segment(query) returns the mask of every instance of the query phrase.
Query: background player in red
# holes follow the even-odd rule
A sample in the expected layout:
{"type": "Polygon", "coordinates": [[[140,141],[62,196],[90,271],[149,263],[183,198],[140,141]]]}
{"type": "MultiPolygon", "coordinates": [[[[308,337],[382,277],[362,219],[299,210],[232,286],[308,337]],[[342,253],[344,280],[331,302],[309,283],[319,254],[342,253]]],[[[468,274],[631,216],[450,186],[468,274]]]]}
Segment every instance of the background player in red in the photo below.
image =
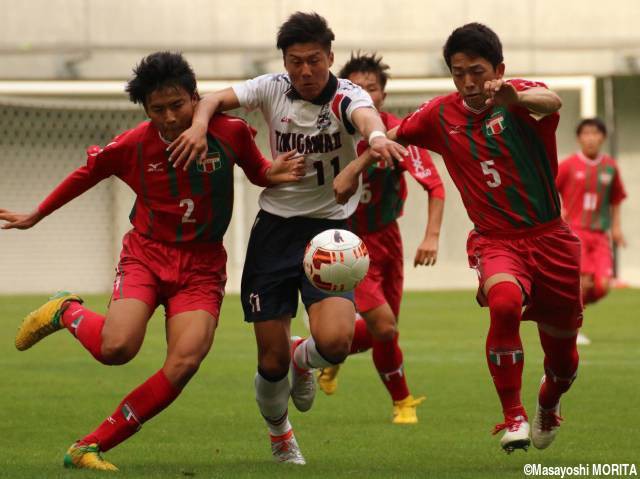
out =
{"type": "Polygon", "coordinates": [[[208,123],[208,154],[186,171],[173,168],[168,162],[167,145],[190,125],[198,97],[194,72],[180,54],[160,52],[145,57],[136,68],[127,88],[131,101],[143,105],[150,120],[118,136],[103,149],[90,147],[87,163],[73,172],[30,214],[19,214],[0,209],[0,219],[7,222],[2,229],[27,229],[107,177],[116,175],[138,194],[130,216],[133,229],[125,235],[111,298],[106,317],[85,308],[77,295],[62,292],[25,318],[16,338],[16,347],[23,351],[56,330],[67,328],[98,361],[109,365],[124,364],[135,356],[142,344],[148,320],[159,303],[165,306],[168,350],[165,362],[161,369],[125,397],[112,414],[95,430],[72,445],[65,456],[64,466],[116,471],[115,466],[101,458],[100,453],[111,449],[139,430],[142,424],[171,404],[194,374],[211,347],[224,293],[226,256],[222,241],[231,217],[233,201],[233,164],[241,166],[252,182],[262,186],[298,179],[304,162],[283,154],[272,164],[262,157],[253,140],[253,132],[243,120],[219,114],[208,123]]]}
{"type": "MultiPolygon", "coordinates": [[[[582,296],[584,304],[596,302],[608,293],[611,279],[613,275],[613,258],[611,248],[611,240],[619,246],[626,246],[621,224],[620,205],[626,194],[615,159],[600,152],[607,136],[606,126],[599,118],[584,119],[577,125],[576,134],[580,150],[560,163],[556,182],[562,201],[563,216],[580,239],[582,247],[581,268],[582,296]],[[611,239],[607,232],[611,229],[611,239]]],[[[578,344],[590,344],[588,338],[581,334],[578,338],[578,344]]]]}
{"type": "MultiPolygon", "coordinates": [[[[520,397],[523,362],[524,357],[519,333],[520,319],[536,320],[544,356],[544,374],[538,397],[538,404],[531,434],[536,448],[546,448],[554,439],[560,424],[560,397],[572,384],[578,369],[576,337],[582,318],[580,291],[580,243],[560,216],[560,203],[554,181],[557,171],[555,132],[559,120],[560,98],[540,83],[523,80],[505,81],[501,41],[491,29],[477,22],[457,28],[448,38],[442,51],[458,92],[432,99],[406,118],[400,126],[388,132],[390,138],[432,150],[441,154],[474,225],[468,240],[469,265],[477,271],[479,279],[478,301],[490,310],[490,324],[486,345],[487,362],[504,412],[504,422],[496,426],[494,433],[505,430],[500,444],[507,452],[530,445],[528,418],[520,397]]],[[[334,188],[340,202],[354,190],[357,176],[371,160],[364,155],[342,172],[334,182],[334,188]]]]}
{"type": "MultiPolygon", "coordinates": [[[[368,274],[355,291],[356,308],[362,316],[356,320],[354,336],[351,347],[351,354],[372,349],[372,355],[375,366],[393,401],[393,422],[397,424],[417,424],[416,406],[423,401],[425,397],[415,398],[410,394],[403,366],[403,354],[398,342],[398,320],[403,287],[403,247],[397,220],[402,214],[408,188],[403,174],[407,170],[429,193],[428,219],[425,236],[415,254],[414,265],[434,265],[437,259],[438,243],[444,205],[444,189],[438,173],[427,151],[413,146],[408,146],[409,156],[402,162],[388,163],[381,161],[370,166],[363,172],[363,193],[355,213],[350,219],[350,228],[365,241],[371,258],[368,274]]],[[[358,54],[353,55],[339,72],[339,77],[348,79],[369,93],[387,129],[392,129],[400,124],[400,120],[392,114],[382,111],[389,68],[377,55],[358,54]]],[[[333,394],[337,386],[337,375],[340,365],[321,369],[318,378],[319,387],[327,394],[333,394]]],[[[358,146],[358,154],[362,154],[368,146],[363,140],[358,146]]]]}

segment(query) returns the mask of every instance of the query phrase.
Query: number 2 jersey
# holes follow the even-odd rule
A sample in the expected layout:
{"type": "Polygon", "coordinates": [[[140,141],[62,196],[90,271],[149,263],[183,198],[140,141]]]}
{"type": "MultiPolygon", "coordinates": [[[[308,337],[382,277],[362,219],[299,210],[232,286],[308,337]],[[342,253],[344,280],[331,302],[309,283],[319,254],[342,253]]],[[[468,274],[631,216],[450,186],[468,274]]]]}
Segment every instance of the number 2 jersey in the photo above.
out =
{"type": "Polygon", "coordinates": [[[305,157],[306,175],[298,182],[278,185],[262,192],[259,199],[260,208],[272,214],[284,217],[300,216],[330,219],[346,219],[355,211],[360,197],[360,190],[343,206],[336,202],[333,187],[333,179],[347,164],[356,158],[356,129],[350,116],[358,107],[374,107],[368,94],[358,86],[330,74],[329,81],[319,96],[313,101],[303,100],[293,87],[287,74],[267,74],[232,86],[241,106],[250,111],[260,109],[268,125],[271,152],[274,158],[279,154],[295,149],[305,157]]]}
{"type": "Polygon", "coordinates": [[[563,160],[560,164],[556,183],[562,199],[565,219],[572,228],[604,232],[609,229],[611,221],[611,206],[619,204],[626,196],[626,194],[617,165],[614,159],[606,155],[601,155],[594,159],[588,159],[581,151],[563,160]]]}
{"type": "MultiPolygon", "coordinates": [[[[441,154],[452,179],[460,193],[467,212],[476,229],[480,233],[515,230],[522,231],[558,218],[560,214],[560,203],[555,182],[558,167],[555,134],[559,119],[559,113],[550,114],[538,120],[526,108],[516,105],[487,107],[477,111],[467,105],[458,92],[438,97],[424,104],[415,112],[404,119],[398,131],[398,137],[406,142],[441,154]]],[[[518,79],[508,81],[519,91],[546,86],[541,83],[518,79]]]]}
{"type": "Polygon", "coordinates": [[[208,148],[206,159],[193,162],[186,172],[181,167],[176,169],[168,161],[167,142],[162,139],[159,132],[150,121],[146,121],[118,136],[102,149],[95,147],[88,149],[87,163],[70,174],[39,206],[39,211],[44,215],[48,215],[106,178],[116,176],[130,186],[137,196],[129,218],[135,230],[145,236],[155,240],[172,243],[193,242],[220,242],[229,224],[233,207],[233,164],[239,164],[253,183],[267,187],[266,171],[272,165],[262,155],[255,144],[253,137],[255,132],[243,120],[225,115],[215,115],[210,122],[207,134],[208,148]]]}
{"type": "MultiPolygon", "coordinates": [[[[363,172],[363,191],[356,212],[350,217],[349,222],[352,231],[359,235],[364,235],[378,231],[394,221],[402,215],[404,205],[407,195],[407,186],[404,175],[405,170],[409,172],[431,196],[444,199],[444,190],[441,179],[431,157],[427,151],[413,146],[408,146],[409,155],[403,162],[394,162],[393,166],[388,165],[384,160],[372,165],[363,172]]],[[[401,120],[390,113],[380,111],[380,115],[387,130],[391,130],[400,124],[401,120]]],[[[366,140],[358,143],[358,154],[362,154],[368,147],[366,140]]]]}

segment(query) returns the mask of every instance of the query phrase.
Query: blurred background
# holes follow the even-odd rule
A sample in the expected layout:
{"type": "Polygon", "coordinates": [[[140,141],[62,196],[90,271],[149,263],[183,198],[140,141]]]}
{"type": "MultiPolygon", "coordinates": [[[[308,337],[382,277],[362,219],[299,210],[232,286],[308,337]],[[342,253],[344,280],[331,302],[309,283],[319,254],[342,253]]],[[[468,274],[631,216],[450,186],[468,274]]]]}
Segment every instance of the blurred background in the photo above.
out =
{"type": "MultiPolygon", "coordinates": [[[[430,97],[453,90],[440,50],[451,30],[473,20],[491,26],[503,40],[507,76],[542,79],[561,94],[564,103],[557,137],[560,159],[576,150],[574,127],[581,117],[599,115],[611,130],[605,151],[617,157],[629,197],[623,205],[623,227],[629,247],[618,252],[618,274],[620,281],[640,287],[640,28],[640,4],[637,0],[581,1],[447,0],[343,1],[247,0],[225,1],[215,0],[0,0],[0,208],[27,212],[33,209],[62,178],[85,161],[85,146],[106,143],[115,135],[146,118],[142,109],[128,103],[123,88],[133,66],[145,55],[163,49],[183,52],[196,71],[204,93],[262,73],[283,71],[281,53],[274,47],[277,28],[294,11],[316,11],[326,17],[336,35],[334,72],[338,71],[352,50],[377,51],[392,68],[385,109],[402,117],[430,97]]],[[[47,293],[61,288],[87,292],[109,292],[123,233],[129,228],[128,215],[134,197],[118,179],[109,179],[28,231],[0,231],[0,293],[47,293]]],[[[470,224],[439,157],[434,156],[448,191],[438,264],[433,269],[413,269],[412,258],[426,226],[426,195],[409,176],[410,191],[401,225],[405,242],[406,288],[416,290],[476,287],[475,273],[467,267],[465,243],[470,224]]],[[[237,291],[247,238],[257,207],[258,190],[237,173],[235,215],[225,241],[229,254],[229,291],[237,291]]],[[[238,112],[258,128],[260,147],[267,153],[266,128],[260,115],[238,112]]]]}

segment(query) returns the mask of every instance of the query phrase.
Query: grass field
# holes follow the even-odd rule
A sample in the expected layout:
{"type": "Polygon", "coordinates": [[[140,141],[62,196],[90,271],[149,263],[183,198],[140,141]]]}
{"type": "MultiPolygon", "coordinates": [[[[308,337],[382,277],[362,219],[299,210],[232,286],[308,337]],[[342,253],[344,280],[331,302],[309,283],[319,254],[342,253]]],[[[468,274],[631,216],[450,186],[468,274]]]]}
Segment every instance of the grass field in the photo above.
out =
{"type": "MultiPolygon", "coordinates": [[[[420,425],[399,427],[390,423],[391,403],[373,368],[369,353],[351,357],[341,371],[339,390],[330,398],[319,392],[313,410],[303,415],[292,409],[292,422],[308,465],[303,467],[276,465],[271,459],[267,434],[254,400],[255,346],[251,327],[242,321],[238,297],[229,295],[225,302],[213,350],[182,396],[166,411],[145,425],[139,433],[106,455],[121,468],[118,478],[250,477],[523,478],[523,464],[540,463],[545,466],[573,466],[596,463],[640,463],[640,322],[640,290],[621,290],[586,312],[584,329],[594,343],[581,349],[579,378],[563,402],[564,424],[555,443],[546,451],[517,452],[508,456],[499,449],[498,440],[488,432],[502,417],[484,359],[484,341],[488,312],[478,309],[471,292],[407,293],[401,318],[401,340],[412,393],[429,396],[420,409],[420,425]]],[[[0,296],[0,366],[2,373],[0,396],[0,478],[102,477],[106,474],[62,469],[62,455],[72,441],[90,431],[112,411],[124,395],[160,367],[165,347],[163,320],[158,312],[152,320],[144,346],[136,358],[126,366],[108,367],[98,364],[66,331],[59,332],[25,353],[13,348],[13,336],[21,318],[45,298],[29,296],[0,296]]],[[[537,386],[542,373],[541,354],[534,325],[526,323],[521,327],[526,356],[523,395],[528,412],[533,416],[537,386]]],[[[88,306],[103,311],[106,297],[88,296],[88,306]]],[[[305,332],[301,321],[296,321],[295,330],[305,332]]]]}

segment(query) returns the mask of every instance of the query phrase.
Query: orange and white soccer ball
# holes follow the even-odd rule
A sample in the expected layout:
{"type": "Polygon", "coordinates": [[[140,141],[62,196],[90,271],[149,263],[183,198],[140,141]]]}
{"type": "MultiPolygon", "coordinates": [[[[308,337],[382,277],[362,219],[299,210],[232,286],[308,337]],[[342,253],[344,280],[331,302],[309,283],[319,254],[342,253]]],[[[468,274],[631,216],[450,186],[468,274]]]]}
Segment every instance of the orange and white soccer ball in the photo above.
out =
{"type": "Polygon", "coordinates": [[[356,235],[350,231],[338,229],[332,229],[321,232],[312,239],[307,246],[303,261],[305,273],[312,284],[320,290],[337,293],[351,291],[363,280],[367,273],[369,266],[369,254],[363,241],[356,235]]]}

